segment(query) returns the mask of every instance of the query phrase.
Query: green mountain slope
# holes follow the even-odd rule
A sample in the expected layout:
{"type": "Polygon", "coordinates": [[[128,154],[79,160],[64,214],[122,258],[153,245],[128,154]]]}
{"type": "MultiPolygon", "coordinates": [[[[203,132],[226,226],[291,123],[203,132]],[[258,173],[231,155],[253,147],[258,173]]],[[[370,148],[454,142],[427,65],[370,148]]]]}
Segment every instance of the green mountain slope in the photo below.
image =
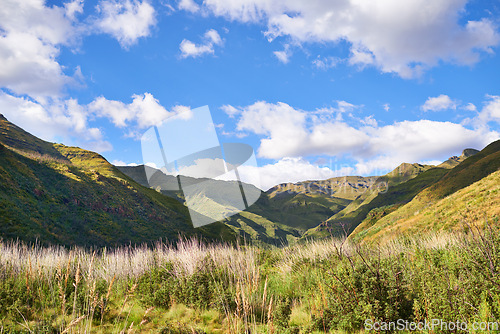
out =
{"type": "MultiPolygon", "coordinates": [[[[371,177],[349,176],[332,178],[327,180],[280,184],[263,193],[257,202],[252,205],[244,212],[230,217],[223,221],[244,239],[258,243],[279,245],[293,243],[302,238],[319,238],[342,234],[343,230],[338,223],[331,224],[332,217],[336,217],[341,213],[342,221],[348,221],[352,227],[360,223],[372,208],[381,203],[409,201],[414,195],[430,182],[424,177],[407,189],[403,187],[392,188],[397,185],[431,169],[433,167],[417,164],[403,164],[383,177],[371,177]],[[379,195],[379,191],[390,189],[383,200],[377,199],[372,205],[368,204],[379,195]]],[[[137,181],[145,185],[151,184],[152,188],[166,189],[178,183],[174,177],[155,172],[151,167],[138,166],[134,167],[116,167],[137,181]],[[149,173],[155,175],[148,184],[145,169],[149,169],[149,173]]],[[[162,193],[182,201],[182,193],[161,190],[162,193]]],[[[439,168],[445,173],[445,169],[439,168]]]]}
{"type": "Polygon", "coordinates": [[[68,162],[68,160],[55,148],[53,144],[42,140],[32,135],[14,124],[9,122],[1,113],[0,116],[0,143],[16,151],[25,155],[29,155],[34,158],[49,157],[53,159],[58,159],[62,161],[68,162]]]}
{"type": "MultiPolygon", "coordinates": [[[[264,193],[258,202],[245,211],[230,217],[222,221],[227,226],[242,238],[247,241],[255,244],[270,245],[274,245],[278,246],[292,242],[300,236],[300,231],[285,225],[274,219],[272,220],[259,214],[262,203],[268,197],[264,193]]],[[[149,186],[160,191],[164,195],[174,198],[180,202],[184,202],[183,192],[179,191],[165,190],[170,189],[178,185],[177,178],[164,174],[157,170],[147,166],[142,165],[138,166],[119,166],[116,168],[135,180],[145,186],[149,186]],[[146,169],[151,176],[149,183],[146,174],[146,169]]],[[[221,211],[234,212],[237,210],[230,204],[224,201],[224,196],[216,196],[217,194],[205,193],[210,190],[201,187],[200,191],[198,195],[199,199],[197,202],[200,207],[209,200],[211,207],[218,207],[221,211]]],[[[211,183],[226,183],[226,181],[205,180],[211,183]]],[[[186,178],[184,182],[197,182],[197,179],[186,178]]],[[[202,207],[192,209],[203,211],[202,207]]],[[[249,184],[244,187],[254,187],[249,184]]]]}
{"type": "Polygon", "coordinates": [[[474,149],[465,149],[460,156],[455,156],[451,157],[446,161],[437,166],[437,167],[448,168],[450,169],[456,166],[469,157],[479,153],[479,151],[474,149]]]}
{"type": "Polygon", "coordinates": [[[417,211],[412,210],[413,214],[409,215],[402,207],[402,212],[395,211],[393,217],[391,214],[372,223],[368,221],[363,223],[353,234],[352,239],[367,242],[385,242],[404,235],[413,236],[430,232],[443,230],[447,231],[454,230],[462,231],[474,226],[481,227],[487,223],[498,225],[500,221],[500,171],[497,171],[474,183],[432,204],[417,211]]]}
{"type": "Polygon", "coordinates": [[[410,200],[424,186],[428,185],[440,172],[427,172],[435,168],[433,166],[417,164],[403,163],[392,171],[380,177],[375,177],[372,181],[372,185],[367,191],[361,192],[343,209],[333,215],[317,226],[310,229],[303,235],[302,239],[315,239],[348,234],[364,219],[373,208],[385,206],[393,206],[410,200]],[[426,174],[405,186],[407,181],[416,178],[422,174],[426,174]]]}
{"type": "Polygon", "coordinates": [[[140,185],[122,173],[96,153],[76,148],[45,142],[33,136],[12,124],[2,117],[0,123],[0,236],[4,238],[18,238],[22,240],[66,245],[99,246],[133,243],[153,242],[161,238],[175,241],[179,235],[189,236],[196,235],[202,238],[234,240],[235,236],[231,229],[220,223],[197,229],[192,228],[186,207],[178,202],[140,185]]]}
{"type": "MultiPolygon", "coordinates": [[[[351,233],[362,222],[367,221],[371,224],[388,215],[409,202],[424,189],[437,183],[449,173],[452,165],[468,160],[479,151],[468,149],[459,157],[453,157],[439,167],[427,165],[403,163],[390,173],[380,177],[367,177],[351,176],[334,178],[327,180],[280,184],[263,193],[260,199],[244,212],[225,219],[224,223],[245,239],[264,244],[282,244],[293,243],[312,238],[316,239],[351,233]]],[[[121,170],[139,182],[148,185],[143,167],[120,167],[121,170]]],[[[153,184],[166,188],[175,183],[176,178],[163,176],[153,184]]],[[[182,194],[162,191],[164,193],[182,200],[182,194]]]]}
{"type": "Polygon", "coordinates": [[[498,219],[494,210],[498,210],[500,199],[498,194],[497,173],[500,167],[500,140],[492,143],[478,153],[466,159],[448,172],[436,182],[420,192],[412,201],[376,221],[365,221],[354,231],[351,237],[358,240],[370,240],[387,234],[396,235],[403,233],[412,226],[419,226],[424,230],[431,226],[435,229],[450,228],[461,223],[456,214],[468,209],[478,215],[472,221],[481,223],[481,219],[498,219]],[[473,205],[473,203],[483,203],[484,208],[473,205]],[[494,212],[489,216],[481,216],[485,212],[494,212]]]}

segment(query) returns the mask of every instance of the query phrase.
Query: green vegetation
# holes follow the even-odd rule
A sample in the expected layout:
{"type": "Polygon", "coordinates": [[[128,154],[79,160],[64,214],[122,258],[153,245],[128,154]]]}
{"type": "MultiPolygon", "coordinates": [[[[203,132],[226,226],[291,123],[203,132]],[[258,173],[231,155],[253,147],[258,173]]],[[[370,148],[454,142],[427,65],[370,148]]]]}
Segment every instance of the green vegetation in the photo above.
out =
{"type": "MultiPolygon", "coordinates": [[[[425,233],[431,231],[456,229],[462,226],[464,219],[477,223],[488,221],[496,224],[500,218],[499,196],[500,176],[498,171],[500,167],[500,140],[492,143],[478,153],[468,158],[438,179],[433,182],[410,201],[393,212],[382,217],[377,221],[365,221],[355,229],[350,238],[372,242],[401,236],[403,234],[425,233]]],[[[401,185],[406,187],[433,170],[430,170],[401,185]]]]}
{"type": "Polygon", "coordinates": [[[500,218],[500,206],[498,205],[500,197],[500,170],[440,200],[433,202],[424,201],[419,198],[395,210],[389,210],[379,217],[367,218],[353,233],[350,238],[367,242],[380,242],[406,235],[420,235],[441,230],[450,231],[462,229],[464,221],[473,222],[481,226],[487,221],[497,226],[500,218]]]}
{"type": "MultiPolygon", "coordinates": [[[[367,216],[372,209],[404,204],[410,201],[421,191],[425,188],[441,179],[449,170],[442,168],[430,168],[405,182],[393,186],[389,186],[385,189],[381,189],[375,196],[366,198],[363,202],[359,203],[356,208],[350,211],[342,211],[330,218],[328,222],[332,228],[332,235],[338,235],[343,232],[350,234],[367,216]]],[[[318,235],[312,231],[305,235],[314,237],[318,235]]],[[[380,179],[387,178],[386,176],[380,179]]]]}
{"type": "Polygon", "coordinates": [[[500,321],[500,281],[496,270],[500,267],[500,238],[497,230],[470,228],[467,233],[431,234],[424,238],[398,240],[381,247],[362,246],[333,239],[268,250],[251,246],[205,245],[194,240],[181,241],[174,247],[158,243],[154,248],[130,247],[90,252],[79,249],[67,250],[55,247],[46,248],[29,246],[19,243],[0,243],[0,328],[7,333],[115,333],[119,332],[138,333],[327,333],[362,331],[366,320],[390,322],[402,319],[416,322],[435,319],[467,323],[500,321]]]}
{"type": "Polygon", "coordinates": [[[160,239],[175,240],[181,235],[188,236],[196,236],[202,239],[236,241],[234,231],[219,222],[199,229],[192,228],[187,208],[179,202],[140,185],[119,171],[98,154],[78,148],[44,142],[10,123],[2,117],[0,121],[0,234],[3,238],[70,246],[74,245],[87,246],[113,246],[132,243],[152,243],[160,239]]]}

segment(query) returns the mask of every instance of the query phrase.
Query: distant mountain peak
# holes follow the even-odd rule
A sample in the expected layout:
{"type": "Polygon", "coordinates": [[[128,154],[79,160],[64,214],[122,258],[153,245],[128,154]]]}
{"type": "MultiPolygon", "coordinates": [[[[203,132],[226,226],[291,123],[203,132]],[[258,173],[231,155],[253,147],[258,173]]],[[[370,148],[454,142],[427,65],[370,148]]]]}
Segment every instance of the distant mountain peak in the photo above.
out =
{"type": "Polygon", "coordinates": [[[475,149],[469,148],[463,150],[461,155],[459,156],[453,156],[449,158],[449,159],[438,165],[436,166],[438,167],[450,169],[456,166],[469,157],[470,157],[478,153],[479,151],[475,149]]]}
{"type": "Polygon", "coordinates": [[[475,149],[469,148],[463,150],[461,156],[459,157],[467,158],[476,154],[480,152],[480,151],[475,149]]]}

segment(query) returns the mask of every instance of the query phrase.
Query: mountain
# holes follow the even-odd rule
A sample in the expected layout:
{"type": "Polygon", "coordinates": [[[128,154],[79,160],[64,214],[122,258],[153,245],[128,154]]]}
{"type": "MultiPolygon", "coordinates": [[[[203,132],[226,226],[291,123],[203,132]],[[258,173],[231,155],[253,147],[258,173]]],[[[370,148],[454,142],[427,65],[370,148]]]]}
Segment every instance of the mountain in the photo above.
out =
{"type": "Polygon", "coordinates": [[[364,241],[364,242],[391,238],[406,234],[435,230],[464,228],[465,223],[482,225],[487,221],[496,223],[499,219],[500,203],[499,175],[500,163],[500,140],[490,144],[481,151],[467,158],[450,170],[439,179],[421,191],[409,202],[379,219],[371,220],[366,220],[356,228],[350,237],[355,240],[364,241]]]}
{"type": "MultiPolygon", "coordinates": [[[[346,176],[327,180],[280,184],[262,193],[258,201],[252,205],[245,211],[225,219],[224,223],[246,240],[262,244],[282,245],[296,242],[304,232],[320,223],[337,212],[343,209],[356,197],[365,192],[369,191],[377,177],[368,177],[346,176]]],[[[172,189],[172,185],[177,185],[177,179],[172,176],[166,175],[155,169],[147,166],[142,165],[133,167],[125,166],[116,167],[140,184],[157,189],[163,194],[184,202],[182,192],[163,189],[172,189]],[[146,174],[153,175],[148,182],[146,174]]],[[[199,204],[205,202],[208,198],[201,188],[199,204]]],[[[229,211],[233,209],[226,203],[220,202],[220,209],[229,211]]],[[[187,178],[187,182],[197,182],[196,179],[187,178]]],[[[228,182],[211,180],[211,182],[228,182]]],[[[253,185],[244,185],[249,188],[253,185]]]]}
{"type": "Polygon", "coordinates": [[[132,243],[150,243],[162,238],[173,242],[181,235],[188,237],[195,236],[208,240],[222,239],[232,241],[236,239],[234,232],[224,224],[218,223],[196,229],[192,227],[186,207],[177,201],[139,184],[118,170],[97,153],[77,148],[46,142],[32,135],[0,116],[0,237],[52,244],[90,246],[108,246],[132,243]]]}
{"type": "Polygon", "coordinates": [[[312,228],[304,233],[302,239],[316,239],[349,234],[353,231],[355,227],[363,221],[372,209],[384,207],[388,210],[392,210],[396,206],[409,201],[422,189],[439,178],[445,173],[445,169],[427,165],[403,163],[392,171],[380,177],[376,177],[370,191],[362,192],[355,198],[342,210],[329,217],[323,222],[317,226],[312,228]]]}
{"type": "MultiPolygon", "coordinates": [[[[223,220],[224,224],[245,240],[257,244],[279,246],[291,242],[300,237],[300,232],[283,224],[275,220],[272,221],[255,213],[256,209],[261,204],[254,204],[247,210],[223,220]]],[[[142,165],[138,166],[117,166],[116,168],[137,182],[145,186],[155,189],[164,195],[173,198],[182,203],[185,201],[182,191],[167,190],[177,187],[178,181],[176,177],[164,174],[160,170],[147,166],[142,165]],[[149,182],[147,176],[150,175],[149,182]]],[[[199,187],[196,202],[198,207],[192,208],[199,211],[203,210],[203,205],[210,201],[210,207],[217,207],[222,211],[233,212],[240,211],[225,200],[226,196],[217,196],[217,194],[209,193],[211,191],[210,187],[199,187]]],[[[222,185],[229,181],[221,181],[205,179],[204,181],[210,183],[211,188],[223,188],[222,185]],[[222,187],[212,186],[218,184],[220,183],[222,187]]],[[[199,183],[200,179],[186,177],[183,179],[184,185],[199,183]]],[[[262,194],[263,198],[260,198],[258,202],[261,203],[267,194],[262,194]]],[[[245,184],[246,187],[256,188],[252,185],[245,184]]]]}
{"type": "Polygon", "coordinates": [[[437,167],[448,168],[450,169],[456,166],[469,157],[474,155],[478,153],[479,151],[475,149],[472,149],[468,148],[470,149],[465,149],[460,156],[455,156],[451,157],[447,160],[441,164],[437,165],[437,167]]]}
{"type": "MultiPolygon", "coordinates": [[[[351,232],[368,214],[371,209],[381,206],[389,206],[408,202],[421,190],[444,175],[446,169],[427,165],[403,163],[385,176],[371,176],[367,177],[353,176],[336,177],[327,180],[280,184],[263,193],[257,202],[244,211],[222,221],[228,226],[245,239],[255,243],[276,245],[291,244],[310,238],[321,238],[340,235],[351,232]],[[425,174],[409,184],[404,183],[413,179],[421,174],[425,174]]],[[[178,184],[174,176],[168,176],[148,166],[116,167],[125,174],[142,184],[159,190],[164,194],[183,202],[183,194],[179,192],[164,190],[178,184]],[[149,175],[153,175],[148,183],[146,176],[146,170],[149,175]]],[[[199,193],[201,204],[206,197],[203,193],[199,193]]],[[[221,210],[231,210],[231,208],[221,204],[221,210]]]]}

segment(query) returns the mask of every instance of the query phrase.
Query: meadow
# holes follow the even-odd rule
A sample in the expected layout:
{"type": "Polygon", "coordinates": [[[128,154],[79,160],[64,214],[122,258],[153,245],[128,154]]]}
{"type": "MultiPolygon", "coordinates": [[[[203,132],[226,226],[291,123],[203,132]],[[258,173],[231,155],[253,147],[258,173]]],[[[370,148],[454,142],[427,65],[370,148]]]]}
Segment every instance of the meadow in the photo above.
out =
{"type": "Polygon", "coordinates": [[[329,239],[280,248],[265,249],[249,245],[204,244],[195,239],[180,240],[175,246],[159,242],[155,245],[91,250],[78,248],[46,247],[9,241],[0,241],[0,333],[352,333],[363,332],[366,323],[388,322],[400,319],[415,322],[430,321],[434,319],[471,324],[477,322],[497,322],[500,316],[500,237],[497,230],[489,227],[478,229],[469,226],[462,232],[431,234],[414,238],[402,238],[383,245],[358,245],[344,239],[329,239]]]}

